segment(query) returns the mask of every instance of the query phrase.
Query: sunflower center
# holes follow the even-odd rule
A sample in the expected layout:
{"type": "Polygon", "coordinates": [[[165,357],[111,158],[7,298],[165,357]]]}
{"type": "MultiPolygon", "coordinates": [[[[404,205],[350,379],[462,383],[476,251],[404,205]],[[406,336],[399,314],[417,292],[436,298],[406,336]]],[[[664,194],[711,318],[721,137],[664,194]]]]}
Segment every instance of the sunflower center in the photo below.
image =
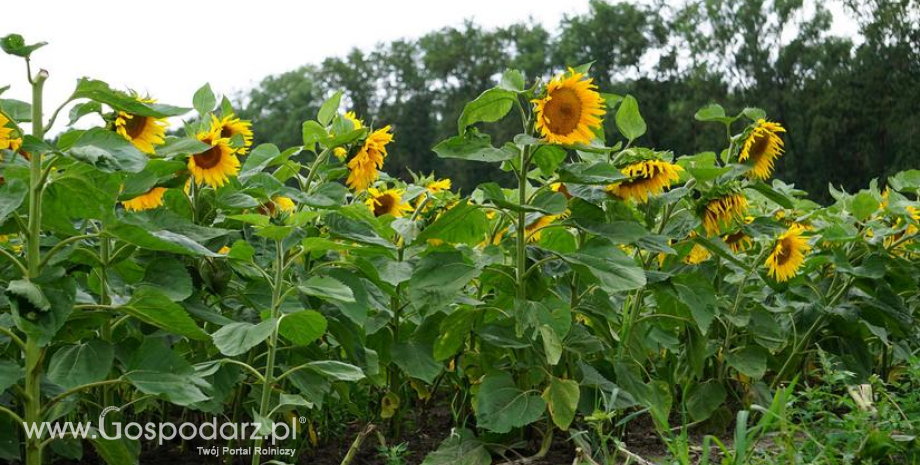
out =
{"type": "Polygon", "coordinates": [[[230,126],[224,125],[222,128],[220,135],[221,135],[221,138],[231,138],[234,134],[234,132],[230,126]]]}
{"type": "Polygon", "coordinates": [[[128,136],[134,139],[142,135],[146,127],[148,118],[143,116],[135,115],[132,117],[134,118],[126,119],[125,124],[125,130],[128,136]]]}
{"type": "Polygon", "coordinates": [[[375,217],[379,217],[391,212],[396,204],[396,200],[394,196],[388,194],[375,198],[374,213],[375,217]]]}
{"type": "Polygon", "coordinates": [[[222,152],[220,146],[213,146],[204,152],[194,155],[193,156],[196,165],[203,169],[209,169],[215,167],[220,163],[222,156],[222,152]]]}
{"type": "Polygon", "coordinates": [[[770,139],[768,135],[762,133],[758,133],[754,138],[753,144],[751,146],[749,150],[749,154],[752,160],[756,161],[759,160],[762,155],[765,154],[769,146],[770,139]]]}
{"type": "Polygon", "coordinates": [[[582,111],[582,103],[573,89],[563,88],[552,92],[551,98],[546,104],[544,108],[548,126],[552,133],[565,135],[573,132],[577,127],[581,117],[582,111]]]}
{"type": "Polygon", "coordinates": [[[780,244],[778,253],[776,258],[777,264],[781,266],[786,264],[790,258],[792,254],[792,246],[784,239],[780,244]]]}

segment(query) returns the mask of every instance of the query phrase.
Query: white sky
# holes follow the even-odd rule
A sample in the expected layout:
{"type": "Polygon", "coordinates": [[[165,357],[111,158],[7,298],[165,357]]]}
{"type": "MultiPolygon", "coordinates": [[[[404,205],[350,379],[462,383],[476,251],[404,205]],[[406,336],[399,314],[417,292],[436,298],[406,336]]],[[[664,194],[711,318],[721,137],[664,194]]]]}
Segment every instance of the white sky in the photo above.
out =
{"type": "MultiPolygon", "coordinates": [[[[532,18],[553,32],[564,14],[582,14],[588,11],[588,0],[458,0],[440,1],[371,0],[305,1],[262,0],[257,2],[237,0],[200,1],[161,0],[138,7],[112,0],[4,0],[0,36],[13,32],[24,35],[27,42],[48,41],[49,45],[33,54],[33,66],[47,68],[52,76],[46,85],[46,113],[52,110],[71,93],[78,77],[84,76],[104,80],[114,87],[148,93],[164,103],[190,107],[193,92],[207,81],[219,95],[250,88],[265,76],[279,73],[332,56],[342,56],[354,47],[368,50],[378,43],[400,38],[414,38],[446,26],[460,26],[466,18],[486,27],[502,26],[532,18]]],[[[0,86],[13,85],[2,97],[31,100],[22,61],[0,53],[0,86]]],[[[852,24],[835,24],[835,33],[852,32],[852,24]]]]}

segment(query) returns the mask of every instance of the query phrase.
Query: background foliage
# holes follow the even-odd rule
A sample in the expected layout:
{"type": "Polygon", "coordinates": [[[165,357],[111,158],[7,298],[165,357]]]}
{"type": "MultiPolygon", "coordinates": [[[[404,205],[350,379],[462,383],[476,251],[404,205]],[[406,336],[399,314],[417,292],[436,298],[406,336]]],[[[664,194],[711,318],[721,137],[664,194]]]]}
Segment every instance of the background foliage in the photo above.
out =
{"type": "MultiPolygon", "coordinates": [[[[845,0],[845,13],[860,26],[857,38],[831,35],[832,14],[821,3],[798,0],[689,0],[681,5],[615,3],[593,0],[588,14],[567,16],[554,32],[528,21],[489,31],[469,22],[463,28],[446,28],[413,40],[400,40],[365,51],[358,50],[264,80],[254,89],[238,96],[244,107],[243,116],[254,120],[257,142],[272,141],[283,147],[300,143],[300,121],[316,112],[324,98],[335,90],[344,89],[347,103],[359,114],[377,115],[376,127],[391,123],[399,135],[391,151],[390,174],[408,179],[407,166],[422,172],[448,173],[465,192],[491,177],[483,165],[434,157],[430,149],[435,143],[455,133],[455,124],[464,104],[495,84],[504,68],[520,69],[530,79],[552,75],[559,63],[572,66],[595,60],[592,71],[600,88],[637,97],[650,130],[640,141],[644,146],[670,148],[678,154],[693,154],[712,147],[725,134],[693,119],[693,114],[706,103],[719,102],[734,112],[754,101],[788,129],[786,160],[779,163],[777,176],[809,192],[815,200],[829,202],[828,183],[854,191],[872,180],[920,164],[920,31],[920,4],[915,0],[845,0]]],[[[514,133],[515,123],[509,123],[495,134],[497,141],[514,133]]],[[[608,121],[607,136],[613,138],[617,129],[608,121]]]]}

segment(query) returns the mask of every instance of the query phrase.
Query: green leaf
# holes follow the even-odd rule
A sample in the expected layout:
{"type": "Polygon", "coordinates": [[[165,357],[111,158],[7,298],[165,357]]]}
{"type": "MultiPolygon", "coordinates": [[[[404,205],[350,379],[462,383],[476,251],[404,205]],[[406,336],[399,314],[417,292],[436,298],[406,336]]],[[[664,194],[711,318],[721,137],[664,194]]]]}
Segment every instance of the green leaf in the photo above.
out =
{"type": "Polygon", "coordinates": [[[316,144],[324,140],[327,140],[330,136],[328,131],[324,126],[313,120],[309,120],[302,123],[302,138],[304,147],[308,150],[315,151],[316,144]]]}
{"type": "Polygon", "coordinates": [[[491,465],[492,462],[491,455],[482,442],[469,429],[463,428],[458,431],[452,431],[449,437],[441,443],[437,449],[427,455],[421,465],[491,465]]]}
{"type": "Polygon", "coordinates": [[[181,156],[186,155],[198,154],[210,149],[210,145],[192,137],[167,137],[164,145],[157,147],[156,151],[157,155],[164,158],[171,159],[181,156]]]}
{"type": "Polygon", "coordinates": [[[728,364],[739,372],[755,380],[762,378],[766,370],[767,352],[763,347],[753,345],[744,347],[740,349],[726,354],[726,360],[728,364]]]}
{"type": "Polygon", "coordinates": [[[499,86],[499,88],[515,92],[524,92],[526,84],[525,78],[522,72],[514,69],[507,69],[502,75],[499,86]]]}
{"type": "Polygon", "coordinates": [[[30,280],[25,279],[11,280],[7,285],[6,293],[15,296],[25,299],[34,307],[41,311],[47,311],[51,308],[51,304],[40,288],[30,280]]]}
{"type": "Polygon", "coordinates": [[[207,335],[197,325],[181,305],[175,303],[168,297],[153,287],[141,287],[135,291],[128,303],[117,308],[121,311],[144,322],[178,335],[184,336],[196,340],[207,340],[207,335]]]}
{"type": "Polygon", "coordinates": [[[193,97],[193,106],[198,113],[203,117],[213,110],[218,103],[209,83],[206,83],[196,91],[193,97]]]}
{"type": "Polygon", "coordinates": [[[473,279],[480,274],[480,270],[465,261],[461,253],[457,252],[438,252],[427,255],[418,262],[408,285],[409,303],[423,314],[428,314],[440,310],[451,303],[456,295],[473,279]]]}
{"type": "Polygon", "coordinates": [[[187,113],[190,109],[161,104],[140,102],[137,98],[125,92],[114,90],[105,82],[86,78],[81,78],[78,82],[77,87],[72,96],[75,99],[85,98],[106,104],[113,108],[127,112],[131,114],[156,118],[179,116],[187,113]]]}
{"type": "Polygon", "coordinates": [[[219,257],[219,255],[201,245],[201,243],[229,234],[229,230],[199,226],[187,220],[168,210],[162,209],[148,211],[126,215],[118,221],[108,225],[106,231],[120,239],[143,248],[159,251],[189,255],[200,255],[212,257],[219,257]]]}
{"type": "Polygon", "coordinates": [[[465,199],[441,215],[418,235],[415,242],[422,243],[431,239],[438,239],[450,244],[465,244],[473,246],[483,241],[489,231],[490,223],[485,213],[480,207],[471,204],[465,199]]]}
{"type": "Polygon", "coordinates": [[[597,162],[593,163],[574,163],[568,164],[562,167],[559,172],[559,181],[567,183],[598,185],[608,185],[626,179],[626,176],[617,168],[613,164],[605,162],[597,162]]]}
{"type": "Polygon", "coordinates": [[[432,149],[440,158],[450,158],[484,162],[499,162],[513,159],[519,155],[519,149],[513,144],[507,143],[500,148],[493,148],[490,135],[482,134],[475,130],[470,130],[463,134],[449,138],[435,145],[432,149]]]}
{"type": "Polygon", "coordinates": [[[93,113],[102,113],[102,108],[100,102],[91,101],[75,104],[69,113],[69,125],[73,125],[84,116],[93,113]]]}
{"type": "Polygon", "coordinates": [[[307,310],[290,314],[282,316],[279,329],[281,335],[293,343],[299,345],[307,345],[318,339],[326,332],[327,326],[327,320],[318,312],[311,310],[307,310]]]}
{"type": "Polygon", "coordinates": [[[869,218],[878,210],[880,203],[872,194],[867,191],[861,191],[851,198],[849,204],[849,209],[858,220],[863,221],[869,218]]]}
{"type": "MultiPolygon", "coordinates": [[[[118,439],[106,439],[94,426],[91,430],[89,439],[97,453],[108,465],[135,465],[139,463],[140,448],[140,443],[136,440],[131,440],[123,436],[118,439]]],[[[110,437],[114,437],[115,431],[111,429],[106,431],[106,435],[110,437]]]]}
{"type": "Polygon", "coordinates": [[[14,99],[0,99],[0,108],[14,121],[20,123],[31,122],[31,115],[32,109],[29,103],[14,99]]]}
{"type": "Polygon", "coordinates": [[[395,364],[411,377],[422,380],[429,384],[433,382],[441,372],[442,368],[442,364],[437,362],[432,355],[433,350],[431,345],[415,341],[396,343],[392,348],[392,359],[395,364]]]}
{"type": "Polygon", "coordinates": [[[356,382],[365,378],[363,371],[359,368],[353,365],[342,362],[330,360],[318,361],[307,363],[308,368],[327,377],[341,381],[352,382],[356,382]]]}
{"type": "Polygon", "coordinates": [[[395,249],[395,246],[390,242],[380,237],[371,225],[363,221],[359,221],[345,216],[338,212],[332,212],[324,217],[325,224],[329,229],[331,234],[338,237],[365,244],[380,246],[390,249],[395,249]]]}
{"type": "Polygon", "coordinates": [[[0,39],[0,47],[8,54],[26,58],[28,58],[32,52],[48,44],[46,42],[40,42],[30,45],[26,45],[25,41],[22,35],[16,34],[10,34],[0,39]]]}
{"type": "Polygon", "coordinates": [[[343,93],[340,91],[336,91],[330,98],[323,102],[318,112],[317,117],[318,122],[323,125],[326,126],[330,124],[338,110],[343,93]]]}
{"type": "Polygon", "coordinates": [[[533,155],[534,160],[542,175],[546,177],[552,176],[567,156],[567,151],[561,147],[552,145],[540,145],[535,150],[533,155]]]}
{"type": "Polygon", "coordinates": [[[563,352],[563,348],[562,343],[556,333],[551,326],[543,324],[539,329],[543,343],[546,358],[549,365],[554,366],[558,364],[563,352]]]}
{"type": "Polygon", "coordinates": [[[466,104],[462,112],[458,121],[458,134],[463,134],[468,126],[481,122],[494,122],[499,120],[505,116],[512,108],[516,99],[518,98],[516,92],[500,88],[493,88],[486,91],[472,101],[466,104]]]}
{"type": "Polygon", "coordinates": [[[699,121],[709,121],[720,122],[724,124],[730,123],[737,119],[736,117],[727,117],[724,108],[718,104],[712,103],[703,107],[695,113],[694,118],[699,121]]]}
{"type": "Polygon", "coordinates": [[[605,239],[591,239],[580,251],[561,257],[582,274],[596,278],[603,290],[613,293],[636,289],[646,284],[645,270],[636,264],[635,260],[624,253],[618,248],[605,239]]]}
{"type": "Polygon", "coordinates": [[[9,305],[13,312],[13,320],[17,327],[28,336],[34,339],[37,345],[41,347],[48,345],[57,333],[65,324],[73,309],[76,292],[76,280],[69,276],[63,276],[61,268],[45,268],[44,274],[35,280],[41,287],[41,292],[50,305],[48,309],[42,310],[31,303],[28,298],[14,293],[10,293],[9,305]]]}
{"type": "Polygon", "coordinates": [[[757,181],[749,184],[747,187],[751,188],[758,192],[771,201],[784,208],[789,209],[793,208],[793,205],[790,199],[783,194],[777,191],[770,186],[761,181],[757,181]]]}
{"type": "Polygon", "coordinates": [[[201,389],[210,389],[211,385],[203,378],[201,374],[182,357],[166,345],[166,338],[148,337],[144,338],[143,342],[133,353],[127,364],[128,372],[123,376],[141,392],[162,397],[177,405],[186,406],[209,400],[201,389]]]}
{"type": "Polygon", "coordinates": [[[524,391],[517,386],[510,374],[501,372],[487,374],[476,397],[477,405],[476,413],[478,425],[487,430],[499,433],[508,433],[514,428],[523,427],[540,419],[546,409],[546,404],[540,396],[532,391],[524,391]]]}
{"type": "Polygon", "coordinates": [[[52,356],[48,369],[47,376],[50,381],[66,389],[106,379],[112,367],[114,359],[114,349],[112,345],[100,340],[91,340],[85,343],[63,346],[52,356]]]}
{"type": "Polygon", "coordinates": [[[575,381],[551,377],[550,382],[543,392],[542,397],[546,404],[554,423],[562,430],[567,430],[574,419],[580,396],[579,384],[575,381]]]}
{"type": "Polygon", "coordinates": [[[254,347],[266,340],[272,333],[277,320],[269,319],[258,324],[254,324],[243,322],[237,322],[226,325],[211,335],[215,345],[222,354],[228,356],[236,356],[245,353],[254,347]]]}
{"type": "Polygon", "coordinates": [[[105,172],[124,171],[134,173],[142,171],[146,165],[148,157],[137,149],[132,143],[117,133],[101,128],[92,128],[82,134],[69,150],[70,155],[105,172]]]}
{"type": "Polygon", "coordinates": [[[0,396],[10,387],[17,384],[25,376],[25,372],[23,368],[15,362],[7,360],[0,360],[0,396]]]}
{"type": "Polygon", "coordinates": [[[710,279],[697,272],[679,274],[672,279],[672,283],[680,298],[681,303],[688,307],[701,332],[705,336],[715,316],[717,309],[717,301],[715,295],[715,290],[710,279]]]}
{"type": "Polygon", "coordinates": [[[155,288],[176,303],[186,299],[191,296],[194,291],[192,279],[185,265],[177,259],[172,257],[158,257],[147,264],[143,285],[155,288]]]}
{"type": "Polygon", "coordinates": [[[722,405],[726,398],[726,391],[724,387],[717,382],[711,381],[694,385],[687,394],[686,404],[687,412],[694,421],[703,421],[707,419],[722,405]]]}
{"type": "Polygon", "coordinates": [[[624,137],[631,141],[640,137],[646,132],[647,127],[645,122],[640,114],[638,103],[634,97],[630,95],[626,95],[618,108],[615,118],[617,128],[624,137]]]}
{"type": "Polygon", "coordinates": [[[340,281],[330,277],[320,276],[313,276],[298,287],[301,292],[308,295],[330,300],[335,300],[348,303],[355,302],[353,291],[347,286],[340,281]]]}
{"type": "Polygon", "coordinates": [[[440,324],[440,333],[435,342],[433,350],[434,359],[437,361],[443,361],[448,359],[458,352],[469,335],[474,325],[481,313],[470,307],[460,307],[448,315],[440,324]]]}

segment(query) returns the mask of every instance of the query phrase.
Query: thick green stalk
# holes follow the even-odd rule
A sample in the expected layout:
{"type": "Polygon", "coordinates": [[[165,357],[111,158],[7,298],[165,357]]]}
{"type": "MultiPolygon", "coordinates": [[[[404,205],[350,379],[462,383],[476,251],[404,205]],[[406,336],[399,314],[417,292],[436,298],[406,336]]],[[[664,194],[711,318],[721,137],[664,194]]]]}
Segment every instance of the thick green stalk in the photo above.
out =
{"type": "MultiPolygon", "coordinates": [[[[275,322],[269,345],[259,412],[260,418],[266,418],[270,411],[269,409],[272,386],[274,382],[274,375],[279,329],[277,321],[282,292],[284,264],[284,255],[282,242],[277,239],[276,244],[275,277],[272,292],[271,315],[271,320],[275,322]]],[[[259,465],[261,458],[260,449],[263,442],[261,433],[254,443],[252,465],[259,465]]]]}
{"type": "Polygon", "coordinates": [[[519,208],[517,220],[517,260],[516,271],[517,297],[522,300],[526,299],[526,243],[527,239],[526,234],[526,213],[523,207],[527,202],[527,166],[529,159],[531,149],[531,145],[525,145],[521,152],[518,181],[519,203],[519,208]]]}
{"type": "MultiPolygon", "coordinates": [[[[29,218],[27,236],[27,264],[30,280],[39,277],[41,270],[40,244],[41,224],[41,182],[42,178],[41,153],[31,153],[30,161],[29,218]]],[[[33,337],[29,336],[26,341],[25,354],[25,367],[26,371],[24,397],[24,421],[30,425],[39,424],[41,417],[41,379],[44,351],[37,343],[33,337]]],[[[32,87],[32,135],[39,140],[44,138],[42,107],[43,85],[48,76],[46,71],[42,70],[33,78],[29,76],[32,87]]],[[[42,465],[42,437],[30,437],[26,436],[26,465],[42,465]]]]}

